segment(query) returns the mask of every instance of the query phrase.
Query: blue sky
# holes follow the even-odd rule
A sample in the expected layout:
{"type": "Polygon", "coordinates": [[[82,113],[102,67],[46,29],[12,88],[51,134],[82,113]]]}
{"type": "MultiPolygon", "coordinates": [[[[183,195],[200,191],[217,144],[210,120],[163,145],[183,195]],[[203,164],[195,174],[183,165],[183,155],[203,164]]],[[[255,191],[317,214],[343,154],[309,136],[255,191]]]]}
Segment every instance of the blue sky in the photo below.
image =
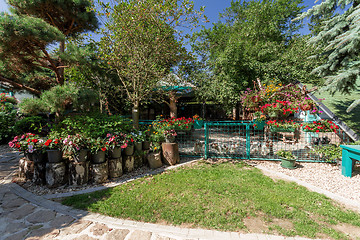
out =
{"type": "MultiPolygon", "coordinates": [[[[201,6],[206,6],[205,11],[205,15],[209,18],[210,22],[210,23],[205,24],[206,28],[211,27],[211,23],[217,21],[218,19],[219,14],[221,11],[222,13],[225,8],[230,7],[231,0],[194,0],[197,10],[201,6]]],[[[6,3],[6,0],[0,0],[0,11],[8,11],[8,7],[6,3]]],[[[307,9],[314,5],[315,0],[304,0],[304,5],[309,7],[305,8],[307,9]]],[[[308,30],[306,26],[305,28],[300,30],[301,35],[302,34],[307,34],[308,30]]]]}

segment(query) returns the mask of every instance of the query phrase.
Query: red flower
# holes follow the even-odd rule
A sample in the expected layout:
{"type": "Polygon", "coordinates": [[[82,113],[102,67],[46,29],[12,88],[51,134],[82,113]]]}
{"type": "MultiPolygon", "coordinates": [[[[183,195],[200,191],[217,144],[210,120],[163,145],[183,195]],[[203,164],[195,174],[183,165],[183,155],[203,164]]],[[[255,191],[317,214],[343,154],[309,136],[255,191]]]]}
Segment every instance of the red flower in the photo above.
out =
{"type": "Polygon", "coordinates": [[[133,138],[131,138],[131,142],[134,142],[133,138]]]}
{"type": "Polygon", "coordinates": [[[104,147],[100,149],[103,151],[106,151],[106,148],[104,147]]]}
{"type": "Polygon", "coordinates": [[[52,141],[53,140],[49,139],[45,142],[45,146],[49,146],[49,145],[52,141]]]}
{"type": "Polygon", "coordinates": [[[38,142],[38,139],[33,139],[32,142],[34,143],[38,142]]]}

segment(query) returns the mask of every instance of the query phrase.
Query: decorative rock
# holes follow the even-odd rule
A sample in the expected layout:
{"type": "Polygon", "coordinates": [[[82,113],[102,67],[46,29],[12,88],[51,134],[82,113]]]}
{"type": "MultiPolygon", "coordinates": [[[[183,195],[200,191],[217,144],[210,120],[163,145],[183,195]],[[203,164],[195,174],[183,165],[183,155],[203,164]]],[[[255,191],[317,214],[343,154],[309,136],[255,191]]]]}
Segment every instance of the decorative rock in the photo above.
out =
{"type": "Polygon", "coordinates": [[[20,219],[24,218],[33,212],[35,208],[35,206],[30,204],[26,204],[19,208],[17,208],[8,215],[9,218],[14,219],[20,219]]]}
{"type": "Polygon", "coordinates": [[[158,168],[162,166],[161,155],[161,153],[160,152],[156,153],[152,152],[147,155],[147,159],[150,167],[151,168],[153,169],[158,168]]]}
{"type": "Polygon", "coordinates": [[[96,236],[101,236],[108,232],[109,232],[109,227],[104,224],[99,223],[95,223],[95,225],[90,229],[90,233],[91,232],[96,236]]]}
{"type": "Polygon", "coordinates": [[[139,168],[143,166],[143,156],[137,155],[135,155],[134,158],[134,169],[135,169],[139,168]]]}
{"type": "Polygon", "coordinates": [[[122,163],[122,159],[120,155],[120,158],[113,159],[109,159],[108,162],[109,177],[112,178],[116,178],[122,176],[123,172],[122,163]]]}
{"type": "Polygon", "coordinates": [[[45,184],[46,165],[45,163],[34,163],[34,170],[33,179],[32,179],[34,183],[38,185],[42,185],[45,184]]]}
{"type": "Polygon", "coordinates": [[[46,185],[50,188],[52,188],[60,186],[66,183],[66,166],[64,162],[59,162],[57,163],[46,163],[46,185]]]}
{"type": "Polygon", "coordinates": [[[83,162],[70,162],[69,165],[69,185],[82,185],[87,183],[89,179],[89,162],[87,161],[83,162]]]}
{"type": "Polygon", "coordinates": [[[128,235],[130,231],[126,229],[117,229],[113,230],[109,233],[106,235],[105,240],[124,240],[127,235],[128,235]]]}
{"type": "Polygon", "coordinates": [[[162,150],[164,163],[168,165],[175,165],[175,164],[180,162],[180,159],[178,145],[177,143],[162,143],[162,150]]]}
{"type": "Polygon", "coordinates": [[[134,156],[124,156],[123,161],[123,171],[126,172],[132,172],[134,169],[134,156]]]}
{"type": "Polygon", "coordinates": [[[136,230],[131,234],[130,238],[127,239],[132,240],[140,240],[138,239],[145,240],[150,240],[151,238],[152,233],[147,231],[144,231],[136,230]]]}
{"type": "Polygon", "coordinates": [[[98,164],[92,163],[91,166],[91,171],[92,181],[97,184],[105,182],[108,178],[108,163],[106,162],[102,163],[100,163],[98,164]]]}

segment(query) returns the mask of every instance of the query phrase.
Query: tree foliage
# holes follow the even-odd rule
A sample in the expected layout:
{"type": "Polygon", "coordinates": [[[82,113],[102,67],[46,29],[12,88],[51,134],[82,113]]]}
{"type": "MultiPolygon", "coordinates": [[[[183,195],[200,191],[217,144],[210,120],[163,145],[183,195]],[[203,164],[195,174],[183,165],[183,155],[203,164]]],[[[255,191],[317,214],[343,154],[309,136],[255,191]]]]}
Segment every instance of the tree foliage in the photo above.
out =
{"type": "MultiPolygon", "coordinates": [[[[337,91],[347,94],[358,87],[357,83],[360,73],[360,61],[359,57],[360,51],[360,27],[359,23],[360,19],[360,0],[326,0],[308,10],[308,11],[299,16],[299,20],[308,17],[316,17],[327,16],[336,9],[342,9],[341,13],[336,14],[323,23],[318,33],[310,39],[310,43],[318,47],[325,48],[321,55],[326,57],[326,62],[312,71],[327,80],[325,89],[333,93],[337,91]]],[[[351,110],[355,105],[360,103],[360,99],[353,103],[348,110],[351,110]]]]}
{"type": "Polygon", "coordinates": [[[13,87],[27,90],[38,95],[42,89],[46,89],[53,85],[64,83],[64,65],[62,59],[56,51],[50,51],[57,45],[53,45],[59,43],[59,53],[65,52],[65,40],[70,37],[75,37],[83,32],[96,30],[98,23],[94,11],[91,11],[91,0],[9,0],[11,14],[3,13],[0,16],[0,81],[12,85],[13,87]],[[36,77],[25,77],[23,76],[31,75],[36,77]]]}
{"type": "Polygon", "coordinates": [[[295,56],[302,50],[309,51],[305,46],[303,40],[295,34],[301,25],[299,21],[290,21],[303,10],[302,0],[287,1],[283,0],[269,0],[261,1],[254,0],[250,1],[233,1],[230,8],[226,9],[222,15],[223,20],[215,24],[209,29],[204,29],[195,35],[193,48],[200,60],[195,66],[201,70],[195,72],[195,78],[200,86],[200,93],[202,98],[213,100],[228,105],[234,106],[239,100],[239,92],[245,88],[253,86],[253,80],[259,78],[266,81],[274,79],[284,83],[296,80],[308,79],[309,75],[304,69],[310,65],[304,61],[295,64],[294,56],[299,60],[299,56],[295,56]]]}
{"type": "Polygon", "coordinates": [[[117,5],[112,8],[105,6],[105,14],[107,18],[102,38],[99,45],[100,52],[103,60],[107,62],[109,69],[115,71],[130,101],[133,105],[134,122],[136,126],[136,116],[140,103],[148,98],[157,86],[157,83],[169,73],[171,67],[175,65],[180,61],[189,57],[183,45],[183,36],[178,27],[186,25],[189,26],[196,24],[199,16],[199,12],[195,11],[193,3],[188,0],[179,1],[175,0],[161,1],[163,0],[149,0],[145,1],[131,0],[126,1],[118,1],[117,5]]]}

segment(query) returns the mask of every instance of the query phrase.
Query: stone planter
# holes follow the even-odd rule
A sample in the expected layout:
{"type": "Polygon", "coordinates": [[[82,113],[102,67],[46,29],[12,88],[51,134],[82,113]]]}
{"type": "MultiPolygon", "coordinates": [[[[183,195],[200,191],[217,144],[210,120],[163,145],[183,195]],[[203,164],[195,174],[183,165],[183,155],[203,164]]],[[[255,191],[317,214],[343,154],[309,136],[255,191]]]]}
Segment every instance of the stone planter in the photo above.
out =
{"type": "Polygon", "coordinates": [[[19,177],[23,177],[27,180],[32,180],[34,175],[34,162],[29,160],[25,158],[21,158],[19,161],[19,177]]]}
{"type": "Polygon", "coordinates": [[[159,152],[156,153],[152,152],[147,155],[147,158],[149,165],[151,169],[155,169],[161,167],[162,165],[161,157],[161,153],[159,152]]]}
{"type": "Polygon", "coordinates": [[[35,184],[40,185],[44,185],[45,183],[46,165],[46,163],[42,162],[38,163],[34,163],[34,172],[32,180],[35,184]]]}
{"type": "Polygon", "coordinates": [[[64,162],[50,163],[51,162],[47,163],[46,164],[46,183],[47,187],[52,188],[58,187],[66,183],[66,166],[64,162]]]}
{"type": "Polygon", "coordinates": [[[133,156],[126,156],[124,157],[123,158],[123,163],[122,161],[123,168],[123,172],[127,173],[128,172],[132,172],[134,169],[134,165],[135,157],[133,156]]]}
{"type": "Polygon", "coordinates": [[[165,164],[170,165],[174,165],[180,162],[180,159],[178,145],[177,143],[162,143],[162,153],[163,159],[165,164]]]}
{"type": "Polygon", "coordinates": [[[139,168],[143,166],[143,156],[139,155],[134,155],[134,169],[135,169],[139,168]]]}
{"type": "Polygon", "coordinates": [[[63,153],[62,151],[58,150],[47,150],[46,153],[47,151],[48,162],[51,163],[59,163],[63,161],[62,157],[63,153]]]}
{"type": "Polygon", "coordinates": [[[122,160],[121,156],[120,158],[113,159],[109,159],[108,161],[108,165],[109,177],[111,178],[115,178],[119,177],[123,175],[122,160]]]}
{"type": "Polygon", "coordinates": [[[116,159],[121,158],[121,148],[119,147],[115,147],[115,148],[109,151],[109,154],[112,159],[116,159]]]}
{"type": "Polygon", "coordinates": [[[108,178],[108,163],[106,162],[102,163],[92,163],[91,166],[91,173],[92,181],[96,184],[104,183],[108,178]]]}
{"type": "Polygon", "coordinates": [[[134,153],[134,145],[128,145],[124,150],[124,155],[127,156],[132,156],[134,153]]]}
{"type": "Polygon", "coordinates": [[[145,150],[149,150],[150,148],[150,141],[144,141],[142,144],[142,149],[145,150]]]}
{"type": "Polygon", "coordinates": [[[142,151],[142,142],[137,142],[133,145],[135,146],[135,151],[139,152],[142,151]]]}
{"type": "Polygon", "coordinates": [[[78,153],[73,155],[74,160],[77,162],[84,162],[88,160],[89,159],[89,155],[90,151],[89,149],[80,149],[78,153]]]}
{"type": "Polygon", "coordinates": [[[106,160],[105,155],[105,151],[100,151],[102,150],[98,151],[95,153],[91,154],[91,158],[92,162],[97,164],[104,163],[106,160]]]}
{"type": "Polygon", "coordinates": [[[80,162],[70,162],[69,165],[69,185],[83,185],[88,183],[89,177],[89,161],[84,161],[80,162]]]}

